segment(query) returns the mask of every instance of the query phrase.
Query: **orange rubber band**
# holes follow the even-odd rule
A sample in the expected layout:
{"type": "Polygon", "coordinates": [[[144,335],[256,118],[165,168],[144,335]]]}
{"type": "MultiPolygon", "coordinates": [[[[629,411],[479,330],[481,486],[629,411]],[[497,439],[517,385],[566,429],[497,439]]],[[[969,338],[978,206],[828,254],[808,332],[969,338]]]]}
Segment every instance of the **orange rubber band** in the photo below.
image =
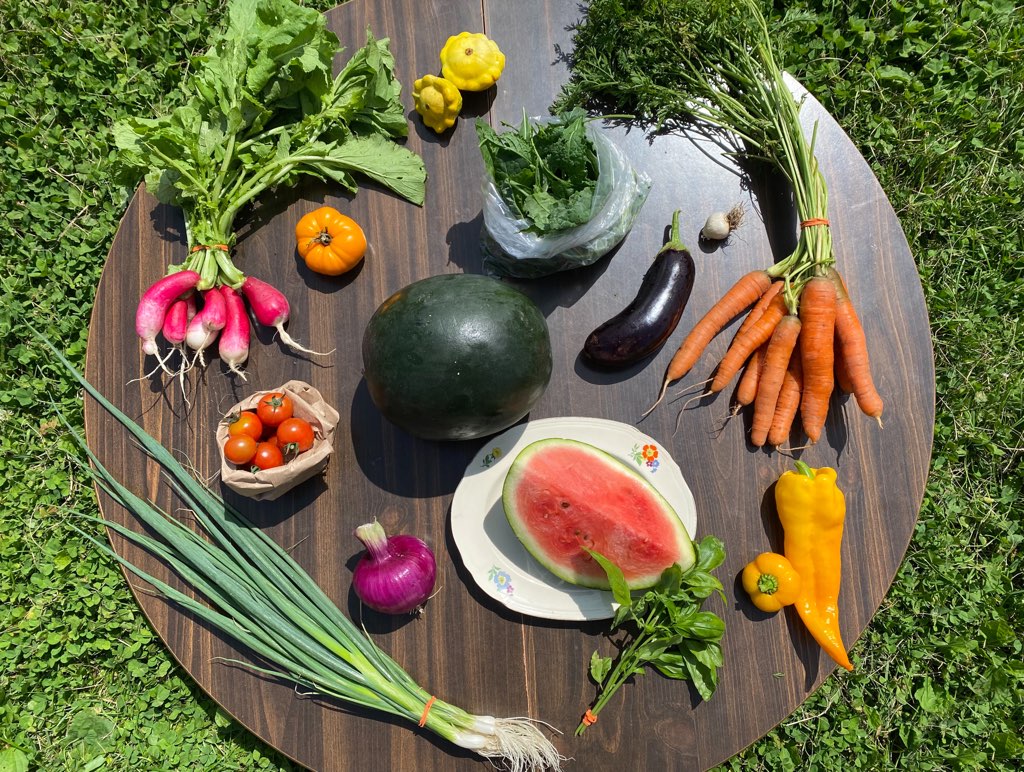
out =
{"type": "Polygon", "coordinates": [[[427,721],[428,715],[432,706],[436,699],[436,696],[431,696],[426,703],[418,724],[420,727],[424,727],[427,721]]]}
{"type": "Polygon", "coordinates": [[[582,723],[586,726],[590,726],[597,722],[598,717],[592,713],[590,709],[587,709],[582,719],[582,723]]]}
{"type": "Polygon", "coordinates": [[[224,244],[209,245],[197,244],[191,250],[192,253],[203,250],[207,250],[218,249],[222,251],[228,252],[230,251],[228,245],[224,244]]]}
{"type": "Polygon", "coordinates": [[[828,227],[830,224],[829,220],[825,218],[811,218],[800,223],[801,228],[822,225],[828,227]]]}

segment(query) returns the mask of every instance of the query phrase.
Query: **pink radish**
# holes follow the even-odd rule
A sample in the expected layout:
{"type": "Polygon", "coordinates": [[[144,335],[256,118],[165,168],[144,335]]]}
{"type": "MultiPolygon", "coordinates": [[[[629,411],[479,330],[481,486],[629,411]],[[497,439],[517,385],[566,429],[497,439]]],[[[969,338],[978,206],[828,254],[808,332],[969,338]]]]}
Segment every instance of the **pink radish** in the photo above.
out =
{"type": "Polygon", "coordinates": [[[221,358],[228,366],[230,370],[245,379],[245,374],[238,368],[247,361],[250,338],[250,331],[249,320],[243,299],[236,291],[225,285],[220,288],[224,300],[226,312],[226,323],[219,341],[219,354],[221,358]]]}
{"type": "Polygon", "coordinates": [[[171,304],[165,316],[162,328],[163,337],[173,346],[179,346],[184,343],[188,321],[188,302],[184,299],[178,299],[171,304]]]}
{"type": "Polygon", "coordinates": [[[184,348],[188,322],[196,314],[195,292],[190,292],[186,298],[177,300],[172,303],[165,317],[162,332],[164,337],[172,346],[172,352],[168,354],[166,358],[161,360],[161,365],[167,374],[172,374],[165,364],[173,352],[177,351],[181,353],[181,361],[179,365],[177,374],[181,385],[183,397],[185,395],[184,376],[189,367],[184,348]]]}
{"type": "Polygon", "coordinates": [[[161,330],[168,308],[182,295],[196,286],[200,278],[199,273],[192,271],[180,271],[168,275],[157,281],[146,290],[139,303],[136,315],[136,330],[143,343],[143,351],[148,355],[157,355],[158,351],[156,336],[161,330]]]}
{"type": "Polygon", "coordinates": [[[162,329],[163,338],[172,345],[172,349],[166,356],[156,355],[163,370],[171,375],[166,363],[174,351],[180,350],[185,339],[188,317],[188,303],[183,299],[178,299],[171,304],[164,318],[162,329]]]}
{"type": "Polygon", "coordinates": [[[214,287],[203,292],[203,306],[196,314],[188,324],[186,332],[186,344],[192,349],[196,351],[199,362],[203,363],[202,351],[213,342],[226,323],[226,308],[224,298],[219,288],[214,287]]]}
{"type": "Polygon", "coordinates": [[[242,284],[241,289],[249,303],[257,322],[264,326],[276,328],[283,343],[296,350],[317,355],[326,355],[303,347],[290,337],[284,329],[284,325],[289,319],[290,307],[286,297],[278,290],[269,284],[249,275],[242,284]]]}

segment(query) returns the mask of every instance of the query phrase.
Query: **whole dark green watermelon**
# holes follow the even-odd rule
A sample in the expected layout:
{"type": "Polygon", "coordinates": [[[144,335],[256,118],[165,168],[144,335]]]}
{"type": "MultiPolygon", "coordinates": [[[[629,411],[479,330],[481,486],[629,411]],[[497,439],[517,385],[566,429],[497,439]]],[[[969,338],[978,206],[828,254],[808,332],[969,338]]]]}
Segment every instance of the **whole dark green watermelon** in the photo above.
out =
{"type": "Polygon", "coordinates": [[[527,296],[510,286],[486,276],[466,274],[444,274],[417,281],[393,294],[380,305],[366,325],[362,345],[364,376],[372,399],[385,418],[417,437],[438,440],[474,439],[503,430],[527,414],[546,388],[552,371],[550,340],[544,315],[527,296]]]}

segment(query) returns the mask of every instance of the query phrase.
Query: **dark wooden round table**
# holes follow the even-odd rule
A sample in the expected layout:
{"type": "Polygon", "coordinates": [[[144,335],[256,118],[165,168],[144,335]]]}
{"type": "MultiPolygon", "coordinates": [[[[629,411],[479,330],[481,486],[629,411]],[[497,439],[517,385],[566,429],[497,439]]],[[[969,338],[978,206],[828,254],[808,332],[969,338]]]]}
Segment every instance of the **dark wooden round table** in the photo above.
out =
{"type": "MultiPolygon", "coordinates": [[[[243,383],[216,359],[187,383],[188,405],[176,384],[140,377],[152,367],[131,332],[136,298],[186,252],[182,214],[139,190],[123,218],[98,289],[87,360],[87,377],[162,442],[191,460],[201,476],[216,474],[215,425],[225,410],[246,395],[297,378],[315,385],[342,415],[334,455],[325,474],[268,505],[228,496],[293,554],[343,610],[359,614],[350,594],[351,559],[361,548],[352,535],[355,526],[377,517],[389,532],[418,533],[437,548],[441,589],[421,619],[364,618],[376,641],[429,690],[471,712],[541,718],[563,733],[553,739],[574,769],[704,769],[730,757],[784,720],[835,668],[790,613],[768,617],[752,609],[736,582],[742,566],[760,550],[781,548],[781,533],[768,490],[793,457],[746,444],[747,417],[730,419],[727,395],[677,415],[679,402],[657,410],[639,427],[671,450],[696,498],[699,537],[712,532],[724,540],[729,557],[719,571],[728,601],[708,604],[726,620],[725,663],[717,693],[708,704],[697,700],[688,685],[650,674],[624,687],[583,739],[571,734],[595,692],[586,670],[592,650],[612,653],[604,622],[548,622],[508,612],[483,594],[462,566],[447,520],[452,496],[467,463],[487,440],[442,444],[415,440],[380,417],[361,379],[360,341],[365,323],[382,299],[413,280],[444,272],[480,272],[482,166],[471,121],[481,115],[494,124],[544,113],[566,74],[557,52],[567,47],[577,4],[542,0],[356,0],[329,13],[329,24],[350,51],[363,42],[365,29],[390,37],[411,118],[408,145],[425,159],[429,175],[426,204],[420,209],[366,184],[351,200],[329,185],[309,184],[265,198],[241,232],[236,261],[243,270],[281,286],[293,305],[290,334],[317,350],[336,349],[327,359],[295,356],[266,334],[254,346],[243,383]],[[437,54],[449,33],[486,30],[506,52],[509,65],[495,90],[469,98],[455,131],[439,139],[410,113],[412,80],[438,68],[437,54]],[[309,273],[295,253],[292,229],[299,216],[324,202],[339,207],[365,226],[373,252],[357,272],[334,280],[309,273]]],[[[616,139],[654,184],[639,219],[619,249],[593,266],[540,280],[515,282],[546,314],[554,348],[553,380],[529,418],[577,415],[634,423],[659,386],[666,363],[687,329],[738,276],[787,254],[795,241],[795,220],[785,191],[770,179],[754,178],[749,186],[689,139],[612,127],[616,139]],[[631,300],[676,208],[682,210],[683,234],[695,256],[697,284],[671,344],[650,360],[622,373],[595,373],[578,358],[587,333],[631,300]],[[708,212],[746,201],[749,218],[726,246],[701,250],[696,236],[708,212]]],[[[817,153],[828,182],[837,258],[865,324],[877,382],[888,406],[884,430],[860,414],[852,402],[834,398],[823,439],[798,455],[811,466],[835,466],[848,500],[840,623],[856,660],[858,638],[884,598],[913,533],[929,463],[934,411],[934,377],[928,320],[916,269],[895,214],[866,163],[838,125],[810,98],[803,119],[819,122],[817,153]]],[[[296,693],[293,688],[214,661],[240,652],[180,610],[144,592],[135,597],[173,656],[222,707],[267,743],[316,770],[474,769],[481,761],[403,723],[296,693]]],[[[86,406],[87,439],[102,461],[133,489],[172,507],[170,494],[121,429],[90,401],[86,406]]],[[[704,379],[727,345],[728,333],[718,338],[683,386],[704,379]]],[[[115,549],[161,577],[166,569],[116,537],[115,549]]],[[[131,516],[101,497],[104,516],[124,522],[131,516]]]]}

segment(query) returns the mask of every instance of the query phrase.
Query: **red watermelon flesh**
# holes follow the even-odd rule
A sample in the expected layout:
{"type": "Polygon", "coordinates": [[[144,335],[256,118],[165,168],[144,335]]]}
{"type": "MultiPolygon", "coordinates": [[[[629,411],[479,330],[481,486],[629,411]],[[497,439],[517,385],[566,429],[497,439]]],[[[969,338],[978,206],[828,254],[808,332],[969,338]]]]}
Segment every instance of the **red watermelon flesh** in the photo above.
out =
{"type": "Polygon", "coordinates": [[[643,589],[655,585],[665,568],[677,563],[685,570],[695,562],[693,545],[679,517],[661,494],[636,470],[611,455],[587,443],[564,439],[546,439],[529,444],[514,460],[504,481],[502,501],[510,526],[527,550],[546,568],[569,583],[608,590],[606,573],[581,546],[602,554],[618,566],[632,589],[643,589]]]}

